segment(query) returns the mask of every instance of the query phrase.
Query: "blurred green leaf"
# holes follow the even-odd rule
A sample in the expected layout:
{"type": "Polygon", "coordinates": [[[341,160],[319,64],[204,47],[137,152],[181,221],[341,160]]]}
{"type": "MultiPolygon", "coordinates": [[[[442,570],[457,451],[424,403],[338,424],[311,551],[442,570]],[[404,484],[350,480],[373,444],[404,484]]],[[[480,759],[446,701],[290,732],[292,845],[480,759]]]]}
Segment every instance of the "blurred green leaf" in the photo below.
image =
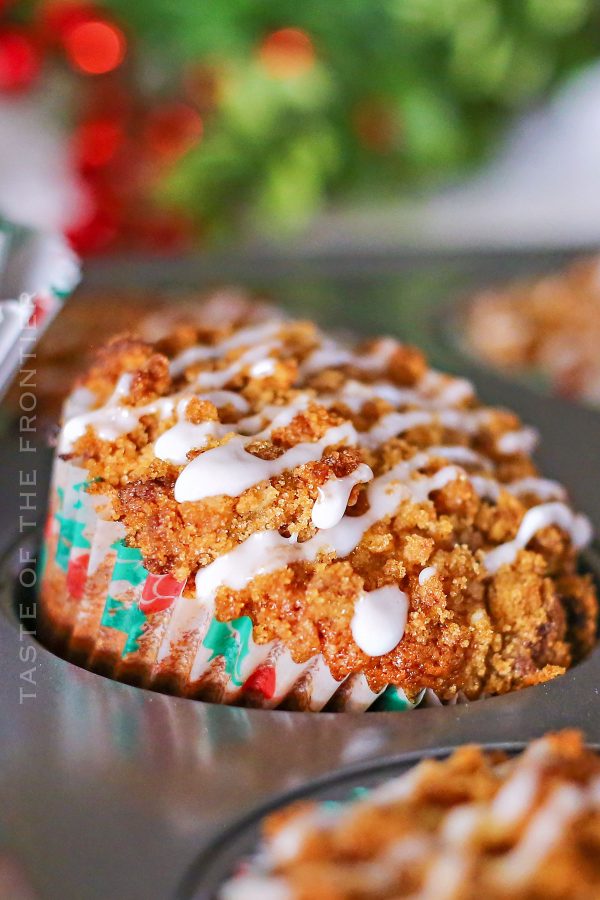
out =
{"type": "Polygon", "coordinates": [[[244,226],[272,232],[300,226],[323,204],[337,198],[384,195],[434,183],[486,157],[512,116],[543,96],[569,74],[600,54],[600,4],[595,0],[343,0],[214,0],[105,0],[105,5],[129,25],[138,58],[151,58],[176,80],[191,63],[214,68],[221,80],[220,101],[206,119],[204,138],[167,176],[158,189],[161,196],[193,213],[204,228],[218,235],[244,226]],[[315,64],[293,77],[274,77],[261,59],[260,48],[268,35],[281,28],[301,29],[313,44],[315,64]]]}

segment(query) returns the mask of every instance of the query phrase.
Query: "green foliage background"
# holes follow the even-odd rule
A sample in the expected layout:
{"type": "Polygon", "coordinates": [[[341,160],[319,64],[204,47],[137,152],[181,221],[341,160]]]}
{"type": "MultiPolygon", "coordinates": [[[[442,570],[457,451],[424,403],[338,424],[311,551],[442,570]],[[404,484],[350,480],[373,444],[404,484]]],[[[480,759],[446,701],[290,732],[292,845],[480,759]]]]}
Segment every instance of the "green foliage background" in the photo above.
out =
{"type": "Polygon", "coordinates": [[[117,14],[142,43],[142,53],[176,78],[188,65],[202,63],[219,72],[225,86],[215,110],[206,118],[204,139],[180,161],[161,188],[162,195],[196,215],[201,227],[217,234],[239,228],[276,232],[301,226],[328,200],[384,197],[430,185],[464,169],[487,154],[510,117],[540,99],[566,75],[597,56],[600,50],[600,5],[594,0],[142,0],[106,0],[104,5],[117,14]],[[304,29],[314,41],[317,63],[306,73],[286,79],[272,78],[258,60],[257,48],[268,33],[283,26],[304,29]],[[367,147],[356,131],[356,109],[370,110],[385,122],[386,148],[367,147]]]}

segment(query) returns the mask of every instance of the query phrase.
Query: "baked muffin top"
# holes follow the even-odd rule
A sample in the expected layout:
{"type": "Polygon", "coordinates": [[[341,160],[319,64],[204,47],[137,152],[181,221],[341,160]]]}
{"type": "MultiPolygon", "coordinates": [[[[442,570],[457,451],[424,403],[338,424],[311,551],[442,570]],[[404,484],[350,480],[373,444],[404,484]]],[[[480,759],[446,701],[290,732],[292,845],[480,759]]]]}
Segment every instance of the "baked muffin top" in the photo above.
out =
{"type": "Polygon", "coordinates": [[[249,615],[257,644],[280,639],[298,663],[322,654],[335,680],[363,672],[372,691],[396,684],[410,697],[429,687],[445,700],[507,691],[555,677],[590,648],[596,636],[597,600],[589,577],[576,574],[576,550],[589,539],[589,523],[570,509],[560,484],[540,478],[530,457],[536,434],[509,411],[481,406],[469,382],[432,370],[419,350],[386,337],[352,345],[326,336],[311,322],[289,320],[273,309],[236,299],[207,305],[193,322],[178,324],[167,337],[151,342],[132,335],[119,335],[103,348],[66,403],[58,453],[88,468],[91,492],[109,497],[108,514],[125,525],[128,543],[140,549],[147,570],[186,581],[184,620],[169,627],[188,629],[196,606],[210,606],[222,622],[249,615]]]}
{"type": "Polygon", "coordinates": [[[241,866],[239,874],[220,891],[221,900],[311,900],[316,897],[340,900],[383,900],[406,897],[412,900],[566,900],[600,898],[600,761],[596,753],[586,749],[578,732],[567,731],[534,741],[521,755],[511,759],[498,752],[485,752],[477,746],[463,746],[444,761],[428,760],[352,802],[342,804],[301,802],[269,816],[263,826],[263,843],[256,859],[241,866]]]}

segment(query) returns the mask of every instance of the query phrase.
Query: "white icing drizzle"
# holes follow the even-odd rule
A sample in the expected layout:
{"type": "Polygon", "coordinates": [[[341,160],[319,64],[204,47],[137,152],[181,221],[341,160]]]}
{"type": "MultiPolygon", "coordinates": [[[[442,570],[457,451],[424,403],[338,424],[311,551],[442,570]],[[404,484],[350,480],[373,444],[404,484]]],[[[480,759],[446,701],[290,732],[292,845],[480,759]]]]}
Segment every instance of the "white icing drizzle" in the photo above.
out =
{"type": "Polygon", "coordinates": [[[244,368],[264,363],[270,358],[269,354],[274,350],[278,349],[279,345],[276,341],[251,348],[244,352],[228,367],[214,371],[201,371],[195,376],[190,386],[199,390],[204,390],[222,388],[226,385],[236,376],[242,372],[244,368]]]}
{"type": "Polygon", "coordinates": [[[502,490],[517,496],[532,494],[543,500],[557,499],[563,501],[566,497],[566,493],[563,487],[557,482],[547,479],[532,477],[527,477],[508,483],[500,483],[493,478],[477,475],[471,475],[470,479],[477,493],[482,497],[486,497],[496,502],[498,501],[502,490]]]}
{"type": "Polygon", "coordinates": [[[378,340],[370,351],[359,356],[349,348],[329,337],[325,337],[320,344],[308,357],[301,366],[301,373],[305,377],[313,373],[324,369],[350,365],[366,372],[383,372],[387,367],[395,351],[402,346],[394,338],[383,338],[378,340]]]}
{"type": "MultiPolygon", "coordinates": [[[[407,801],[416,794],[421,784],[424,770],[422,766],[414,766],[402,775],[385,782],[372,790],[369,794],[357,801],[360,805],[373,806],[388,806],[393,804],[407,801]]],[[[351,811],[349,807],[348,814],[351,811]]]]}
{"type": "Polygon", "coordinates": [[[433,369],[429,369],[425,374],[419,385],[420,389],[433,395],[436,395],[445,406],[456,406],[474,396],[474,389],[472,384],[467,379],[451,376],[433,369]]]}
{"type": "Polygon", "coordinates": [[[428,869],[423,886],[415,897],[425,900],[453,900],[460,897],[459,891],[467,876],[469,867],[467,858],[452,846],[443,849],[435,856],[432,864],[428,869]]]}
{"type": "Polygon", "coordinates": [[[234,391],[224,390],[215,390],[199,395],[199,399],[209,401],[219,408],[230,406],[242,413],[248,412],[250,408],[248,401],[240,394],[234,391]]]}
{"type": "Polygon", "coordinates": [[[351,632],[356,643],[364,653],[371,657],[382,656],[395,648],[403,637],[407,619],[409,603],[409,597],[396,586],[386,586],[370,592],[362,592],[355,604],[354,613],[351,623],[351,632]]]}
{"type": "MultiPolygon", "coordinates": [[[[130,391],[132,375],[127,373],[119,379],[112,395],[103,407],[90,410],[92,394],[86,388],[78,388],[68,400],[64,410],[65,420],[59,444],[59,453],[70,453],[74,444],[85,432],[88,427],[93,427],[101,439],[111,441],[131,432],[136,428],[143,416],[154,414],[163,419],[171,417],[177,408],[181,419],[192,395],[175,394],[161,398],[141,406],[124,406],[122,401],[130,391]]],[[[243,413],[250,408],[244,397],[231,391],[218,390],[195,395],[202,400],[208,400],[218,407],[231,406],[243,413]]],[[[195,443],[196,437],[201,435],[203,431],[189,432],[187,451],[183,453],[183,435],[188,432],[184,427],[175,433],[180,436],[177,455],[185,462],[186,453],[191,449],[203,446],[205,439],[199,444],[195,443]]],[[[237,426],[225,426],[215,423],[218,427],[214,436],[223,436],[237,426]]],[[[161,443],[161,449],[169,445],[171,438],[161,443]]],[[[156,452],[157,458],[168,458],[160,455],[156,452]]]]}
{"type": "MultiPolygon", "coordinates": [[[[110,399],[101,408],[93,409],[94,395],[83,387],[74,391],[65,409],[66,420],[58,450],[67,454],[90,425],[102,440],[113,440],[134,430],[143,416],[153,414],[164,420],[177,416],[177,422],[158,438],[153,449],[157,458],[183,466],[174,487],[177,502],[194,502],[218,495],[236,496],[254,486],[321,457],[327,447],[345,444],[373,449],[412,428],[437,422],[449,430],[472,436],[491,421],[492,410],[461,408],[474,395],[471,383],[430,369],[413,388],[400,387],[385,379],[385,371],[399,344],[393,340],[381,340],[362,356],[338,341],[325,337],[301,365],[296,398],[285,406],[270,405],[254,410],[240,393],[224,387],[246,368],[251,378],[267,378],[277,366],[277,352],[284,346],[286,322],[276,319],[238,330],[216,345],[191,347],[170,362],[171,374],[178,376],[197,363],[217,363],[232,351],[240,354],[223,368],[200,371],[183,391],[133,408],[122,403],[131,390],[132,372],[121,376],[110,399]],[[329,405],[342,402],[358,413],[367,401],[379,398],[395,407],[380,417],[368,431],[357,433],[350,422],[329,428],[319,440],[296,444],[270,461],[248,452],[249,440],[269,440],[276,428],[283,427],[311,403],[329,405]],[[333,396],[302,388],[303,379],[323,368],[349,365],[377,379],[368,383],[349,378],[333,396]],[[195,425],[185,419],[185,410],[191,396],[209,400],[219,408],[230,406],[246,416],[232,425],[210,420],[195,425]],[[215,448],[205,449],[210,438],[224,441],[215,448]],[[190,463],[187,458],[191,450],[201,451],[190,463]]],[[[538,531],[554,523],[569,534],[576,548],[590,539],[590,523],[567,508],[560,484],[531,476],[501,485],[494,476],[493,460],[461,443],[428,447],[376,479],[365,463],[343,478],[332,477],[321,486],[310,517],[318,532],[303,544],[274,532],[255,532],[247,540],[202,569],[196,575],[197,598],[185,604],[185,614],[174,615],[167,633],[175,641],[183,629],[206,615],[221,584],[240,591],[255,577],[297,561],[313,562],[321,553],[343,558],[354,551],[369,528],[382,519],[394,515],[402,501],[425,502],[431,494],[457,479],[468,479],[480,496],[497,503],[503,489],[517,496],[532,495],[543,501],[526,512],[515,538],[483,554],[487,573],[494,574],[503,564],[510,564],[538,531]],[[352,487],[366,482],[369,508],[362,516],[345,515],[352,487]],[[430,477],[419,472],[435,458],[449,463],[430,477]]],[[[495,449],[506,454],[530,452],[536,432],[522,427],[498,436],[495,449]]],[[[361,643],[373,649],[383,645],[377,628],[371,628],[371,637],[362,638],[361,620],[373,620],[374,597],[363,594],[356,604],[356,628],[361,643]]],[[[419,574],[419,583],[424,585],[436,567],[428,567],[419,574]]],[[[389,587],[395,594],[397,608],[400,588],[389,587]]]]}
{"type": "Polygon", "coordinates": [[[419,574],[418,579],[419,585],[423,586],[437,573],[437,569],[435,565],[434,565],[423,568],[419,574]]]}
{"type": "MultiPolygon", "coordinates": [[[[324,394],[319,398],[324,402],[331,402],[335,399],[342,401],[355,412],[359,412],[365,402],[379,398],[396,407],[417,406],[422,410],[441,411],[448,411],[450,407],[456,406],[473,396],[473,386],[462,379],[456,379],[457,387],[452,379],[447,380],[445,376],[430,370],[414,388],[399,387],[388,381],[378,381],[366,384],[350,378],[346,381],[335,396],[324,394]]],[[[490,414],[488,410],[476,411],[472,414],[481,414],[482,420],[490,414]]]]}
{"type": "MultiPolygon", "coordinates": [[[[175,498],[177,502],[192,502],[218,495],[236,496],[259,483],[311,461],[320,459],[325,448],[342,443],[356,443],[356,432],[351,423],[346,422],[341,425],[329,428],[319,440],[312,442],[302,442],[295,445],[275,459],[266,460],[247,452],[243,436],[235,435],[224,444],[200,454],[180,473],[175,485],[175,498]]],[[[264,435],[256,435],[257,439],[264,435]]]]}
{"type": "MultiPolygon", "coordinates": [[[[173,359],[170,364],[170,371],[173,378],[181,375],[188,368],[197,363],[217,359],[232,350],[242,347],[259,345],[258,349],[262,349],[266,346],[274,346],[273,337],[281,332],[283,322],[271,320],[261,324],[237,330],[233,335],[214,345],[193,346],[185,350],[173,359]]],[[[279,347],[280,342],[276,342],[279,347]]]]}
{"type": "Polygon", "coordinates": [[[301,367],[301,373],[303,377],[327,368],[331,368],[350,364],[354,358],[349,349],[343,347],[342,345],[330,338],[326,337],[321,341],[320,346],[315,349],[307,358],[303,363],[301,367]]]}
{"type": "Polygon", "coordinates": [[[497,449],[502,453],[507,455],[518,454],[528,454],[533,452],[538,444],[539,438],[538,432],[534,429],[530,427],[525,427],[519,430],[510,431],[500,436],[496,443],[497,449]]]}
{"type": "Polygon", "coordinates": [[[118,378],[112,395],[108,402],[111,406],[116,404],[121,400],[127,397],[130,392],[133,383],[134,373],[124,373],[118,378]]]}
{"type": "MultiPolygon", "coordinates": [[[[188,463],[187,455],[190,451],[204,448],[210,438],[221,439],[234,430],[246,433],[245,423],[254,424],[254,417],[240,421],[234,425],[223,424],[217,421],[209,420],[196,424],[189,422],[185,416],[190,399],[186,397],[177,404],[178,422],[159,437],[154,446],[154,453],[157,458],[179,465],[188,463]]],[[[232,406],[243,413],[250,407],[244,397],[233,392],[220,390],[198,395],[198,399],[210,401],[217,407],[232,406]]]]}
{"type": "Polygon", "coordinates": [[[88,412],[94,407],[96,400],[94,393],[85,387],[77,387],[71,393],[65,402],[63,413],[65,421],[88,412]]]}
{"type": "Polygon", "coordinates": [[[206,446],[210,438],[220,439],[232,429],[214,421],[208,421],[197,424],[193,424],[184,419],[162,434],[155,443],[154,450],[155,456],[159,459],[179,465],[187,462],[187,453],[192,449],[201,449],[206,446]]]}
{"type": "Polygon", "coordinates": [[[547,856],[561,839],[572,820],[589,806],[589,802],[585,792],[573,785],[563,784],[554,789],[540,808],[530,820],[518,844],[496,864],[496,876],[504,886],[516,887],[528,879],[539,867],[547,856]]]}
{"type": "Polygon", "coordinates": [[[448,813],[442,825],[442,837],[454,848],[464,848],[470,841],[487,816],[485,806],[475,803],[467,803],[453,807],[448,813]]]}
{"type": "Polygon", "coordinates": [[[211,603],[219,587],[224,584],[235,590],[242,590],[254,577],[282,568],[293,562],[313,562],[320,553],[330,553],[340,558],[347,556],[355,549],[365,533],[374,523],[394,513],[400,502],[409,498],[421,503],[434,491],[441,489],[449,482],[465,476],[463,470],[453,466],[445,467],[431,476],[411,479],[413,471],[429,462],[428,453],[422,452],[405,462],[400,463],[387,473],[371,482],[368,489],[369,510],[361,516],[344,518],[335,526],[317,534],[301,544],[283,537],[276,531],[255,532],[247,540],[198,571],[196,578],[196,589],[198,601],[211,603]]]}
{"type": "Polygon", "coordinates": [[[509,492],[519,496],[525,494],[532,494],[544,500],[553,499],[565,500],[566,496],[566,491],[558,482],[548,479],[533,477],[525,477],[503,486],[509,492]]]}
{"type": "Polygon", "coordinates": [[[491,813],[495,821],[505,826],[510,826],[519,823],[531,807],[536,798],[539,787],[539,773],[535,766],[526,764],[527,760],[523,758],[522,767],[517,769],[511,778],[507,779],[493,800],[491,807],[491,813]]]}
{"type": "MultiPolygon", "coordinates": [[[[490,417],[490,410],[417,409],[404,412],[393,412],[383,415],[370,430],[361,434],[362,443],[369,448],[375,448],[382,443],[402,434],[415,427],[437,423],[447,428],[469,434],[476,434],[481,427],[490,417]]],[[[497,449],[504,454],[531,452],[537,441],[537,433],[532,429],[505,432],[496,442],[497,449]],[[527,440],[531,445],[527,446],[527,440]]],[[[489,466],[489,461],[480,455],[478,462],[489,466]]]]}
{"type": "Polygon", "coordinates": [[[424,397],[417,389],[400,388],[389,382],[376,382],[367,384],[353,379],[348,379],[341,387],[335,396],[326,394],[320,396],[323,402],[332,402],[337,399],[345,404],[354,412],[359,412],[367,401],[380,398],[397,407],[406,406],[413,404],[423,406],[426,402],[424,397]]]}
{"type": "Polygon", "coordinates": [[[268,849],[269,860],[278,865],[282,865],[294,859],[301,850],[307,835],[314,829],[325,830],[339,820],[339,811],[334,807],[317,806],[297,815],[290,822],[279,829],[270,842],[268,849]]]}
{"type": "Polygon", "coordinates": [[[251,366],[250,371],[251,378],[265,378],[270,376],[276,371],[277,362],[275,358],[269,357],[264,359],[263,359],[251,366]]]}
{"type": "Polygon", "coordinates": [[[427,453],[430,457],[438,457],[465,465],[477,465],[487,469],[492,469],[491,462],[485,457],[467,447],[457,445],[455,446],[432,446],[427,449],[427,453]]]}
{"type": "Polygon", "coordinates": [[[575,548],[579,548],[585,545],[591,538],[591,527],[588,520],[584,516],[575,514],[563,502],[551,502],[533,507],[526,512],[520,525],[516,537],[512,540],[504,543],[485,554],[484,563],[488,572],[495,573],[502,565],[514,563],[519,550],[524,549],[537,532],[551,525],[556,525],[569,534],[575,548]]]}
{"type": "Polygon", "coordinates": [[[174,413],[177,398],[173,396],[161,398],[143,406],[134,407],[122,405],[119,401],[123,395],[116,392],[104,407],[74,416],[66,421],[62,429],[58,447],[59,453],[70,453],[76,441],[85,434],[87,427],[93,427],[100,439],[108,441],[114,441],[122,435],[130,433],[137,427],[142,417],[146,415],[157,414],[167,419],[174,413]]]}
{"type": "Polygon", "coordinates": [[[307,408],[312,398],[308,392],[302,392],[290,403],[286,406],[268,404],[261,408],[259,412],[247,416],[239,420],[230,429],[245,435],[253,435],[255,439],[270,439],[275,428],[282,427],[290,423],[297,414],[307,408]]]}
{"type": "Polygon", "coordinates": [[[367,483],[373,479],[373,471],[365,464],[359,464],[355,470],[348,475],[340,478],[334,477],[330,478],[323,486],[318,488],[318,497],[313,507],[311,518],[313,524],[320,529],[328,529],[338,524],[346,510],[351,492],[354,486],[361,483],[367,483]]]}
{"type": "Polygon", "coordinates": [[[388,440],[418,426],[431,423],[434,418],[434,414],[421,410],[414,410],[403,413],[392,412],[381,417],[369,431],[361,433],[361,442],[366,446],[373,449],[388,440]]]}

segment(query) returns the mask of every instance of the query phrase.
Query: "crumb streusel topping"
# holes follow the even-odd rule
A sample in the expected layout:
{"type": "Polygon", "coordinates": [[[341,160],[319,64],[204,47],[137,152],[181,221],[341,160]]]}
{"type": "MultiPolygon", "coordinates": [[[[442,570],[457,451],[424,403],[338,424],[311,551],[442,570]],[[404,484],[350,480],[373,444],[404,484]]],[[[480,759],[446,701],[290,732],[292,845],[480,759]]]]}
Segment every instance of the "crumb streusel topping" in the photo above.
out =
{"type": "Polygon", "coordinates": [[[336,682],[361,672],[374,692],[394,683],[411,696],[428,687],[447,701],[460,692],[471,698],[537,683],[560,674],[594,644],[598,601],[589,577],[576,574],[576,552],[590,537],[588,520],[572,511],[559,484],[539,477],[530,457],[536,434],[509,412],[480,405],[469,382],[430,369],[420,351],[387,337],[349,346],[322,334],[315,325],[237,303],[233,312],[212,310],[204,324],[179,324],[167,338],[151,343],[132,336],[119,336],[107,345],[68,399],[58,452],[89,470],[93,492],[108,496],[110,515],[126,527],[128,544],[141,550],[147,570],[187,581],[183,599],[175,607],[167,629],[167,648],[201,638],[208,611],[222,621],[249,615],[256,644],[281,640],[298,664],[323,659],[336,682]]]}
{"type": "Polygon", "coordinates": [[[298,803],[271,815],[263,825],[263,845],[256,859],[248,863],[218,894],[224,900],[311,900],[316,897],[334,900],[391,900],[396,897],[421,900],[561,900],[600,898],[600,761],[596,753],[586,749],[578,732],[566,731],[534,741],[522,754],[509,760],[502,753],[487,753],[477,746],[463,746],[444,761],[426,760],[405,774],[382,785],[357,800],[344,804],[298,803]]]}
{"type": "Polygon", "coordinates": [[[465,328],[467,348],[492,365],[505,371],[540,374],[550,381],[550,387],[556,394],[595,405],[600,405],[600,357],[598,350],[600,339],[600,257],[576,261],[562,271],[541,277],[520,280],[480,292],[471,300],[465,319],[465,328]]]}

